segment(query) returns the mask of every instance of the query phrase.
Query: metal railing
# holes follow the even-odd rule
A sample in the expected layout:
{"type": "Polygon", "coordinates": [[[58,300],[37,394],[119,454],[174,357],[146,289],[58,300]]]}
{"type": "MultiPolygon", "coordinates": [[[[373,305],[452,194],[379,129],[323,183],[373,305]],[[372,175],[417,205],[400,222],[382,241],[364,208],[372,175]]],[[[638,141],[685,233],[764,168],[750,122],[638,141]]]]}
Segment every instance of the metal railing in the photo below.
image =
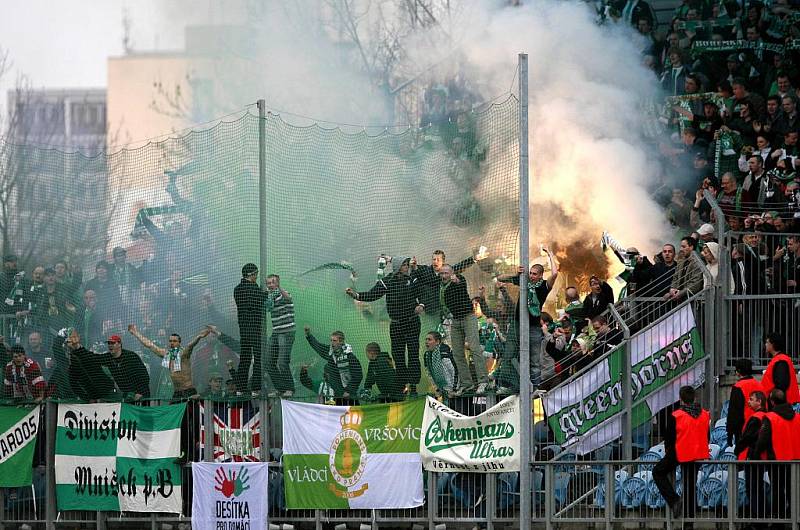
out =
{"type": "MultiPolygon", "coordinates": [[[[629,524],[656,524],[678,529],[683,522],[705,523],[719,528],[756,523],[784,523],[800,528],[800,462],[738,461],[732,451],[712,430],[710,449],[712,460],[698,462],[688,471],[679,468],[674,483],[683,500],[684,510],[680,519],[674,519],[658,489],[654,477],[655,466],[665,453],[662,445],[650,447],[637,459],[612,460],[592,459],[563,451],[554,459],[532,462],[527,469],[531,482],[531,520],[548,528],[577,524],[604,525],[608,528],[629,524]],[[687,493],[693,490],[694,503],[688,501],[687,493]]],[[[319,529],[330,523],[357,523],[375,528],[379,526],[428,528],[433,530],[440,524],[474,524],[488,528],[512,526],[520,517],[520,474],[425,473],[425,503],[418,508],[382,510],[287,510],[283,504],[283,476],[279,452],[267,451],[271,455],[268,502],[270,523],[319,529]]],[[[57,512],[53,469],[54,447],[50,434],[55,423],[57,403],[46,403],[47,427],[40,434],[40,442],[47,450],[43,462],[35,462],[33,485],[29,487],[0,489],[0,528],[98,528],[188,528],[192,518],[176,514],[76,511],[57,512]]],[[[185,490],[184,509],[191,504],[191,465],[190,461],[184,467],[185,490]]],[[[274,402],[258,401],[253,405],[269,414],[276,408],[274,402]]],[[[209,449],[189,455],[191,461],[210,458],[209,449]]],[[[273,422],[261,422],[260,432],[266,434],[273,422]]],[[[199,430],[196,407],[190,418],[199,430]]],[[[262,444],[267,447],[267,436],[261,436],[262,444]]]]}

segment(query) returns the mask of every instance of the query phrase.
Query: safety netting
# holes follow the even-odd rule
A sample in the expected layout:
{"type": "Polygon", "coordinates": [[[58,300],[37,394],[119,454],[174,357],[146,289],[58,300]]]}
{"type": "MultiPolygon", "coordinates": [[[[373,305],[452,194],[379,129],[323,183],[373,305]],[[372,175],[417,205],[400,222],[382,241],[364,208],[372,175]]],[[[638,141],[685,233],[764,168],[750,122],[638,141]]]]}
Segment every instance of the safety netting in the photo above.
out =
{"type": "Polygon", "coordinates": [[[518,101],[511,95],[504,101],[453,114],[425,127],[376,134],[312,125],[302,126],[269,111],[262,123],[253,107],[234,119],[175,137],[91,157],[39,147],[3,143],[2,225],[4,268],[2,275],[4,362],[12,361],[24,349],[28,369],[24,379],[15,378],[4,396],[11,399],[50,398],[89,400],[249,396],[252,392],[370,400],[398,397],[409,393],[474,391],[500,363],[513,307],[514,286],[498,283],[497,277],[516,271],[518,240],[518,101]],[[260,200],[260,157],[263,161],[265,201],[260,200]],[[449,263],[456,279],[441,277],[442,263],[449,263]],[[442,342],[426,343],[429,330],[442,334],[442,342]],[[266,150],[259,158],[259,126],[266,150]],[[266,219],[265,238],[260,235],[260,219],[266,219]],[[463,311],[463,297],[470,299],[469,314],[463,311]]]}

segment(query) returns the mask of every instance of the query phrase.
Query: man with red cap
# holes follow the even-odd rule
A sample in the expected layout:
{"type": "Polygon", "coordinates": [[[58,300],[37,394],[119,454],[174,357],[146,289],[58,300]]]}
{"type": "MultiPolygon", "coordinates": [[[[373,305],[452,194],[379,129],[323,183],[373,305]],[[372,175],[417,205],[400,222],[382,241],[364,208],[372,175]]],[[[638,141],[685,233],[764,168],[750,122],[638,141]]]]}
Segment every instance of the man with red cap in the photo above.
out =
{"type": "Polygon", "coordinates": [[[150,383],[149,375],[143,362],[135,352],[122,348],[122,338],[118,335],[110,335],[107,341],[109,351],[100,356],[100,363],[107,366],[117,386],[126,398],[137,400],[150,395],[149,387],[150,383]]]}

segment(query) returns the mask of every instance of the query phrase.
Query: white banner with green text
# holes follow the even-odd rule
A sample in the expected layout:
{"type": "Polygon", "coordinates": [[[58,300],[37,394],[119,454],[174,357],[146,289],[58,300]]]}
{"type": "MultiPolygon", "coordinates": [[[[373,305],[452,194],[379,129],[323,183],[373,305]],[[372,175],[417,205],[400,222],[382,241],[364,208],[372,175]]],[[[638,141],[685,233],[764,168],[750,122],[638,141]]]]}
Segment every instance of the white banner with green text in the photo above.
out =
{"type": "Polygon", "coordinates": [[[520,409],[519,396],[515,395],[506,398],[478,416],[466,416],[457,412],[428,396],[423,419],[423,435],[420,440],[420,448],[424,469],[431,471],[448,472],[487,472],[491,473],[518,472],[520,468],[520,409]]]}

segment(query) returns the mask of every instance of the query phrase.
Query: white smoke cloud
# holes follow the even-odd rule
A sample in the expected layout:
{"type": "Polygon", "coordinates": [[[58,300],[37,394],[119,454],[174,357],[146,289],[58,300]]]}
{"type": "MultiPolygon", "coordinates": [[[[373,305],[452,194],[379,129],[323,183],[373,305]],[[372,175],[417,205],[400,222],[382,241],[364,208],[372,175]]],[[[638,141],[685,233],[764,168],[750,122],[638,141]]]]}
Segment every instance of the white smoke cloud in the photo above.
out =
{"type": "Polygon", "coordinates": [[[641,66],[637,36],[627,28],[595,25],[591,11],[581,2],[532,1],[518,8],[502,8],[480,14],[472,13],[472,24],[465,25],[465,33],[473,37],[463,39],[465,54],[482,77],[497,81],[492,85],[495,91],[508,90],[508,73],[520,51],[529,54],[529,74],[532,242],[557,240],[564,244],[576,237],[592,237],[596,243],[602,230],[609,230],[626,245],[638,245],[641,251],[654,249],[670,236],[661,208],[649,196],[647,188],[658,176],[651,150],[641,136],[642,117],[636,102],[657,92],[652,73],[641,66]],[[570,221],[554,214],[554,209],[541,206],[557,205],[570,221]]]}
{"type": "MultiPolygon", "coordinates": [[[[639,37],[629,27],[595,25],[593,11],[582,2],[536,0],[516,8],[499,1],[489,4],[453,3],[446,19],[406,37],[399,43],[403,59],[396,70],[424,82],[426,69],[433,74],[456,70],[457,62],[466,65],[465,74],[487,99],[509,91],[519,51],[530,54],[530,130],[532,246],[540,242],[596,248],[602,230],[609,230],[622,244],[638,246],[641,251],[652,252],[671,236],[661,208],[650,198],[647,187],[658,178],[657,164],[641,134],[642,115],[636,102],[657,92],[652,73],[641,65],[639,37]]],[[[222,90],[211,113],[229,112],[239,105],[265,96],[269,106],[325,120],[349,123],[386,123],[387,118],[404,119],[387,112],[385,92],[366,73],[351,40],[333,30],[337,7],[346,2],[296,2],[276,3],[265,7],[228,2],[224,19],[211,15],[209,23],[241,24],[244,38],[221,43],[214,74],[222,90]]],[[[361,17],[362,30],[379,19],[404,16],[401,11],[387,9],[361,17]]],[[[391,4],[354,2],[358,13],[391,4]]],[[[366,52],[375,51],[375,42],[364,41],[366,52]]]]}

